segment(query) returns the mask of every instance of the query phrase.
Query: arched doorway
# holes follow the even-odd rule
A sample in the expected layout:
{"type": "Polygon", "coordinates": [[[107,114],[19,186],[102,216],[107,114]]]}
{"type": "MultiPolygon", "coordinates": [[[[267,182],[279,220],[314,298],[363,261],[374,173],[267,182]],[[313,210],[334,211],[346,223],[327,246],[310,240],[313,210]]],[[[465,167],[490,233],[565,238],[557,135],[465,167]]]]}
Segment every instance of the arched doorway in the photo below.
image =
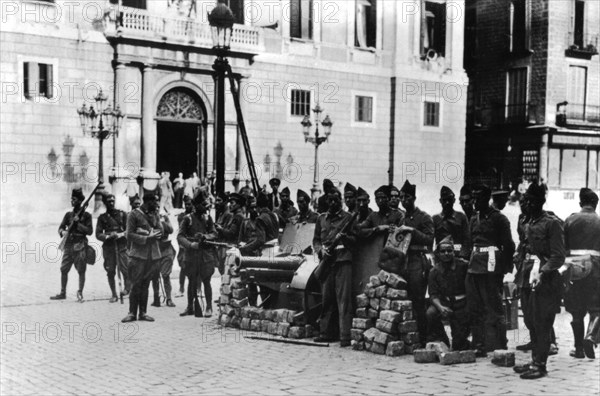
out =
{"type": "Polygon", "coordinates": [[[182,87],[176,87],[166,92],[159,101],[156,115],[157,127],[157,163],[156,168],[158,172],[169,171],[173,180],[180,172],[187,179],[195,172],[201,177],[206,177],[206,130],[207,125],[206,108],[200,97],[190,89],[182,87]]]}

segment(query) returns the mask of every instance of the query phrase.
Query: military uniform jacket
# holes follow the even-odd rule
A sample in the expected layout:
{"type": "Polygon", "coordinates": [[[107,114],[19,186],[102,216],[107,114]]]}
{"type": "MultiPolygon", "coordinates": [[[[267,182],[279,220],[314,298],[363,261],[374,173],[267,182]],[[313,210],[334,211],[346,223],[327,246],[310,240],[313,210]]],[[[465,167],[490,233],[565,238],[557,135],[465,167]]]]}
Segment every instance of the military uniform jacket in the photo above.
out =
{"type": "Polygon", "coordinates": [[[449,215],[442,212],[433,216],[434,231],[435,240],[437,244],[449,235],[451,236],[455,245],[461,245],[460,256],[467,259],[470,255],[471,248],[469,245],[469,223],[465,214],[454,210],[449,215]]]}
{"type": "MultiPolygon", "coordinates": [[[[333,241],[338,232],[340,232],[343,224],[350,220],[352,215],[347,212],[341,210],[334,214],[328,212],[320,215],[317,220],[314,233],[313,242],[313,247],[315,252],[318,253],[325,247],[329,247],[333,241]]],[[[352,259],[352,251],[341,242],[335,250],[336,254],[336,262],[351,261],[352,259]]],[[[350,244],[355,237],[352,233],[353,227],[351,227],[347,234],[350,244]]]]}
{"type": "Polygon", "coordinates": [[[486,213],[477,213],[470,219],[471,242],[474,249],[469,264],[469,273],[482,274],[490,273],[503,274],[512,271],[512,260],[515,249],[515,245],[512,239],[509,220],[501,212],[496,209],[489,207],[486,213]],[[494,270],[489,272],[489,257],[490,253],[481,252],[481,248],[495,248],[499,249],[494,252],[495,262],[494,270]]]}
{"type": "Polygon", "coordinates": [[[185,216],[180,226],[177,237],[178,244],[184,249],[184,262],[189,263],[199,263],[212,265],[214,266],[217,260],[216,251],[215,247],[204,244],[200,244],[200,249],[192,249],[192,243],[199,242],[201,236],[208,240],[214,240],[218,236],[212,218],[207,214],[198,215],[196,212],[185,216]]]}
{"type": "Polygon", "coordinates": [[[223,226],[224,226],[230,222],[233,216],[227,207],[226,210],[224,212],[220,213],[216,220],[216,224],[223,226]]]}
{"type": "Polygon", "coordinates": [[[371,213],[364,222],[360,223],[358,227],[359,229],[359,237],[364,238],[370,238],[376,234],[376,228],[381,225],[394,225],[399,226],[403,224],[404,220],[404,215],[402,212],[394,210],[388,210],[385,214],[380,211],[371,213]]]}
{"type": "Polygon", "coordinates": [[[259,214],[256,220],[256,225],[264,230],[265,236],[265,241],[269,241],[278,238],[279,234],[279,229],[277,215],[269,210],[265,208],[260,210],[259,214]]]}
{"type": "Polygon", "coordinates": [[[570,215],[565,221],[564,227],[565,243],[566,249],[571,250],[593,250],[600,251],[600,218],[591,207],[583,207],[581,211],[570,215]]]}
{"type": "Polygon", "coordinates": [[[169,237],[173,232],[174,230],[169,219],[168,215],[161,215],[160,218],[163,231],[163,235],[159,242],[160,252],[161,250],[161,256],[165,257],[166,256],[172,255],[174,259],[175,252],[174,248],[169,237]]]}
{"type": "Polygon", "coordinates": [[[430,299],[437,298],[442,302],[448,303],[453,301],[456,296],[462,296],[466,295],[466,288],[465,283],[468,267],[468,262],[459,258],[455,258],[452,267],[446,267],[441,263],[437,263],[431,270],[429,274],[428,285],[430,299]]]}
{"type": "Polygon", "coordinates": [[[127,225],[127,216],[125,212],[114,208],[112,211],[108,211],[99,216],[98,218],[95,235],[97,239],[103,242],[103,251],[114,253],[115,246],[119,251],[127,248],[127,242],[125,236],[115,239],[107,239],[112,232],[124,233],[127,225]]]}
{"type": "Polygon", "coordinates": [[[540,260],[540,272],[548,273],[558,269],[564,264],[566,253],[563,234],[564,230],[560,220],[544,211],[540,217],[536,219],[530,219],[527,231],[527,237],[530,253],[537,256],[540,260]]]}
{"type": "Polygon", "coordinates": [[[219,233],[219,238],[225,242],[234,244],[238,243],[239,239],[240,231],[242,225],[244,221],[244,216],[240,210],[232,214],[228,221],[222,224],[223,229],[219,233]]]}
{"type": "Polygon", "coordinates": [[[404,220],[404,225],[409,226],[414,228],[411,243],[409,247],[409,252],[428,252],[432,251],[432,248],[434,236],[434,225],[431,216],[417,207],[415,207],[414,211],[411,213],[406,212],[404,220]]]}
{"type": "Polygon", "coordinates": [[[157,213],[149,212],[143,204],[141,207],[130,212],[127,218],[126,237],[129,244],[129,256],[141,259],[157,260],[161,258],[161,254],[158,240],[154,238],[150,239],[148,235],[152,229],[158,229],[162,230],[161,222],[157,213]]]}
{"type": "Polygon", "coordinates": [[[281,206],[273,212],[279,217],[279,225],[281,228],[285,228],[286,224],[290,222],[291,220],[290,219],[294,217],[298,214],[298,210],[294,207],[292,202],[290,200],[289,206],[285,209],[281,206]]]}
{"type": "MultiPolygon", "coordinates": [[[[83,248],[85,243],[87,243],[87,236],[92,235],[93,231],[92,217],[90,213],[84,212],[79,220],[70,233],[66,242],[66,246],[74,247],[76,250],[80,250],[79,247],[83,248]]],[[[68,228],[76,214],[75,211],[69,211],[64,216],[58,230],[60,236],[60,231],[68,228]]]]}
{"type": "Polygon", "coordinates": [[[244,220],[240,228],[240,233],[238,237],[238,244],[244,244],[244,246],[239,249],[241,254],[247,256],[261,256],[261,250],[266,241],[265,230],[261,227],[258,226],[256,222],[250,219],[244,219],[244,220]]]}
{"type": "Polygon", "coordinates": [[[295,224],[302,223],[307,223],[312,224],[316,223],[318,217],[317,213],[309,209],[304,213],[298,212],[298,214],[294,221],[295,224]]]}
{"type": "Polygon", "coordinates": [[[520,214],[518,219],[517,232],[519,236],[519,244],[516,250],[515,264],[517,271],[515,275],[515,283],[518,287],[525,288],[529,288],[529,281],[530,273],[533,267],[533,261],[526,259],[526,256],[529,251],[527,240],[527,231],[529,220],[529,218],[523,214],[520,214]]]}

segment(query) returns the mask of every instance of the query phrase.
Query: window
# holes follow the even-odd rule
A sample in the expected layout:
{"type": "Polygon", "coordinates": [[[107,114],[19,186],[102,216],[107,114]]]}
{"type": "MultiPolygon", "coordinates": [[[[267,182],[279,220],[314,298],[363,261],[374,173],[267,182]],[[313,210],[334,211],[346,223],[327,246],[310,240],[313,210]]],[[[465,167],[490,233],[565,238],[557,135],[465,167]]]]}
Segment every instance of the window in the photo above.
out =
{"type": "Polygon", "coordinates": [[[575,0],[574,4],[573,23],[573,40],[572,44],[576,45],[580,48],[584,48],[585,45],[584,40],[584,16],[585,2],[581,0],[575,0]]]}
{"type": "Polygon", "coordinates": [[[244,0],[225,0],[224,2],[231,10],[234,16],[234,22],[238,24],[244,24],[244,0]]]}
{"type": "Polygon", "coordinates": [[[567,119],[586,120],[586,106],[587,72],[587,67],[575,66],[571,65],[568,70],[567,91],[567,119]]]}
{"type": "Polygon", "coordinates": [[[355,46],[363,48],[376,47],[376,39],[377,41],[376,33],[377,29],[376,0],[356,0],[355,40],[355,46]]]}
{"type": "Polygon", "coordinates": [[[290,0],[290,37],[311,40],[313,35],[312,22],[313,14],[312,16],[313,4],[312,0],[290,0]]]}
{"type": "Polygon", "coordinates": [[[120,2],[122,6],[141,9],[147,9],[146,4],[146,0],[110,0],[110,3],[115,4],[119,4],[119,1],[120,2]]]}
{"type": "Polygon", "coordinates": [[[531,6],[529,0],[513,0],[510,5],[510,52],[521,52],[529,49],[529,43],[531,12],[531,6]]]}
{"type": "Polygon", "coordinates": [[[368,96],[356,96],[355,105],[355,122],[362,122],[373,123],[373,98],[368,96]]]}
{"type": "Polygon", "coordinates": [[[424,101],[424,126],[439,127],[440,121],[440,103],[436,102],[424,101]]]}
{"type": "Polygon", "coordinates": [[[311,93],[309,90],[293,89],[291,91],[291,115],[296,116],[302,116],[310,114],[310,105],[311,93]]]}
{"type": "Polygon", "coordinates": [[[425,11],[422,15],[421,26],[421,45],[423,58],[430,58],[440,56],[444,56],[445,52],[446,39],[446,2],[441,3],[430,1],[425,1],[425,11]]]}
{"type": "Polygon", "coordinates": [[[527,94],[528,90],[527,67],[513,69],[508,71],[507,80],[507,93],[506,110],[505,114],[507,122],[521,122],[526,120],[527,112],[527,94]]]}
{"type": "Polygon", "coordinates": [[[53,98],[53,65],[49,64],[33,62],[23,62],[23,79],[24,93],[25,97],[29,99],[39,96],[49,98],[53,98]]]}

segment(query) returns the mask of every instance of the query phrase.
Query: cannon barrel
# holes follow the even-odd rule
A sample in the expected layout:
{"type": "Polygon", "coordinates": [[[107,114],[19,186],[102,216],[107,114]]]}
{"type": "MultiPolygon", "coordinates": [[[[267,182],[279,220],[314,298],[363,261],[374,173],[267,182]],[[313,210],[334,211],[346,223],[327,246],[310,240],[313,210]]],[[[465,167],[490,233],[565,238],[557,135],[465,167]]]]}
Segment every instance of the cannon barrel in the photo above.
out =
{"type": "Polygon", "coordinates": [[[236,264],[241,269],[248,268],[273,269],[290,270],[292,277],[294,271],[298,268],[305,259],[301,256],[267,257],[253,257],[241,256],[236,259],[236,264]]]}

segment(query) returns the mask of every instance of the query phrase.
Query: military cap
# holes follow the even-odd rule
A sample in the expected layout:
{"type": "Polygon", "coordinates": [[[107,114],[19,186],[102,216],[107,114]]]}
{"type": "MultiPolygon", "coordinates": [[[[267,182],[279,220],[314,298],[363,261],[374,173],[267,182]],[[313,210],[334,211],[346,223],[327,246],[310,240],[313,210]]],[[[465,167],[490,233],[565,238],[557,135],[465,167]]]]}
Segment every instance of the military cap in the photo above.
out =
{"type": "Polygon", "coordinates": [[[442,186],[440,192],[440,198],[444,199],[445,198],[454,198],[455,196],[455,195],[452,190],[448,187],[446,186],[442,186]]]}
{"type": "Polygon", "coordinates": [[[157,195],[155,191],[147,191],[144,193],[143,200],[144,202],[153,201],[157,200],[157,195]]]}
{"type": "Polygon", "coordinates": [[[472,191],[475,192],[479,192],[487,196],[491,196],[491,191],[490,187],[485,184],[477,184],[473,186],[472,191]]]}
{"type": "Polygon", "coordinates": [[[390,190],[390,195],[391,193],[391,192],[395,192],[400,193],[400,190],[398,189],[399,188],[393,185],[390,185],[389,188],[390,190]]]}
{"type": "Polygon", "coordinates": [[[109,193],[104,193],[106,194],[102,194],[102,200],[105,204],[109,199],[109,198],[113,198],[114,200],[115,196],[113,194],[109,193]]]}
{"type": "Polygon", "coordinates": [[[350,183],[346,183],[345,187],[344,188],[344,195],[354,195],[354,197],[357,193],[357,190],[355,186],[354,186],[350,183]]]}
{"type": "Polygon", "coordinates": [[[531,183],[528,188],[525,194],[528,198],[531,198],[539,200],[545,200],[546,191],[544,187],[536,183],[531,183]]]}
{"type": "Polygon", "coordinates": [[[279,187],[281,183],[280,179],[276,178],[272,178],[269,180],[269,184],[271,187],[275,186],[279,187]]]}
{"type": "Polygon", "coordinates": [[[453,239],[451,235],[448,235],[440,241],[438,242],[436,247],[438,250],[440,246],[443,245],[449,245],[454,246],[454,244],[453,239]]]}
{"type": "Polygon", "coordinates": [[[323,182],[323,187],[326,192],[329,188],[333,188],[334,186],[333,182],[329,179],[324,179],[323,182]]]}
{"type": "Polygon", "coordinates": [[[382,185],[377,189],[375,190],[374,195],[376,196],[379,194],[383,194],[387,197],[389,197],[390,193],[390,187],[387,185],[382,185]]]}
{"type": "Polygon", "coordinates": [[[585,203],[597,203],[599,199],[598,195],[595,192],[588,188],[581,188],[580,191],[579,196],[580,202],[585,203]]]}
{"type": "Polygon", "coordinates": [[[297,199],[298,201],[301,197],[302,198],[308,202],[310,202],[310,197],[307,193],[302,190],[299,189],[297,192],[297,199]]]}
{"type": "Polygon", "coordinates": [[[264,207],[268,207],[269,203],[269,199],[267,195],[263,192],[260,192],[257,197],[257,207],[264,208],[264,207]]]}
{"type": "Polygon", "coordinates": [[[81,188],[76,188],[72,190],[72,195],[70,196],[80,200],[83,201],[85,200],[85,196],[83,193],[81,188]]]}
{"type": "Polygon", "coordinates": [[[471,186],[467,184],[465,184],[460,190],[460,196],[470,196],[472,193],[471,186]]]}
{"type": "Polygon", "coordinates": [[[339,189],[336,187],[332,185],[329,190],[328,194],[336,194],[340,196],[341,199],[342,195],[339,189]]]}
{"type": "Polygon", "coordinates": [[[496,197],[498,198],[504,196],[508,196],[509,194],[509,192],[507,191],[501,190],[497,190],[492,192],[492,197],[496,197]]]}
{"type": "Polygon", "coordinates": [[[286,187],[281,191],[280,195],[284,195],[284,194],[289,196],[290,195],[290,191],[288,187],[286,187]]]}
{"type": "Polygon", "coordinates": [[[365,198],[369,199],[370,197],[368,193],[363,189],[360,186],[357,191],[357,198],[365,198]]]}
{"type": "Polygon", "coordinates": [[[409,195],[413,197],[416,197],[416,185],[412,184],[411,184],[407,179],[401,189],[401,193],[402,192],[409,195]]]}
{"type": "Polygon", "coordinates": [[[229,193],[228,201],[234,201],[241,205],[241,206],[245,206],[246,204],[246,198],[243,196],[237,193],[231,193],[230,195],[229,193]]]}
{"type": "Polygon", "coordinates": [[[130,196],[129,198],[130,204],[134,202],[135,200],[139,200],[140,198],[138,194],[137,193],[133,196],[130,196]]]}

